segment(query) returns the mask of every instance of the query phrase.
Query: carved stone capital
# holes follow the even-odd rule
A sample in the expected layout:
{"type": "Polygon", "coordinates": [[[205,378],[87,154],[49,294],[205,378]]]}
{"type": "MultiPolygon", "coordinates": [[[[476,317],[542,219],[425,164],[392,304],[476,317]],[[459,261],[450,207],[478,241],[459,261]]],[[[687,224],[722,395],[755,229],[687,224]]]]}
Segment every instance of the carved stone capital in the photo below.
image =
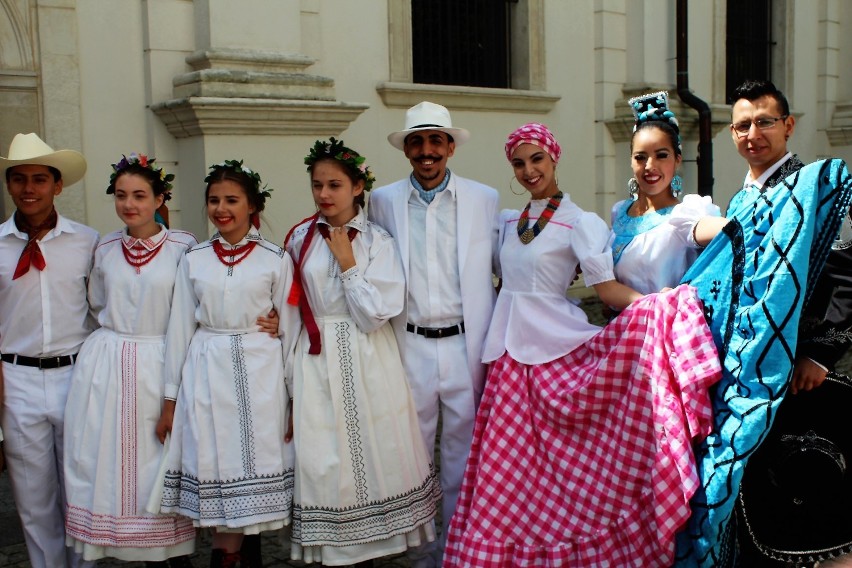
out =
{"type": "Polygon", "coordinates": [[[185,59],[193,70],[173,78],[173,99],[153,104],[150,108],[164,123],[172,135],[178,138],[216,134],[243,135],[338,135],[370,105],[360,103],[348,103],[335,100],[334,79],[304,72],[315,61],[304,55],[235,49],[213,48],[192,53],[185,59]]]}
{"type": "Polygon", "coordinates": [[[315,135],[321,137],[340,135],[369,105],[361,103],[348,103],[336,101],[320,101],[262,98],[202,97],[190,97],[181,99],[175,99],[152,105],[151,109],[164,123],[171,134],[177,138],[216,134],[239,135],[315,135]]]}

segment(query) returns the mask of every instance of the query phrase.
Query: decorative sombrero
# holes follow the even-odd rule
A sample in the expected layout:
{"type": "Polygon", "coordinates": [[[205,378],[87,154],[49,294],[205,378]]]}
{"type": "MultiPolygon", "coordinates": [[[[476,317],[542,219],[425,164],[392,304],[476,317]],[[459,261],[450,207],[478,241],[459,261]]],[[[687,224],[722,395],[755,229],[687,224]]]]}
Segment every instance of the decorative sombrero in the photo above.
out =
{"type": "Polygon", "coordinates": [[[816,389],[787,395],[781,405],[769,435],[747,464],[741,488],[738,522],[742,522],[754,545],[766,557],[793,563],[810,563],[826,560],[852,551],[852,431],[848,419],[852,403],[852,380],[847,376],[830,373],[824,383],[816,389]]]}

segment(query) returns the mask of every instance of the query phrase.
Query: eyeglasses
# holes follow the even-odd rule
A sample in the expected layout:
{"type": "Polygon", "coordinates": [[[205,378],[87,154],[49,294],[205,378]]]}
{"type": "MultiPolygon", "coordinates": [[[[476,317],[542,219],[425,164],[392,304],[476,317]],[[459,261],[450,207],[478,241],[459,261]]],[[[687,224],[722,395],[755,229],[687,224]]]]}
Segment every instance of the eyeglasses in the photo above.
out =
{"type": "Polygon", "coordinates": [[[748,134],[753,123],[759,130],[765,130],[772,129],[779,120],[785,120],[790,115],[783,115],[779,117],[762,117],[749,121],[745,121],[730,125],[731,128],[740,138],[748,134]]]}

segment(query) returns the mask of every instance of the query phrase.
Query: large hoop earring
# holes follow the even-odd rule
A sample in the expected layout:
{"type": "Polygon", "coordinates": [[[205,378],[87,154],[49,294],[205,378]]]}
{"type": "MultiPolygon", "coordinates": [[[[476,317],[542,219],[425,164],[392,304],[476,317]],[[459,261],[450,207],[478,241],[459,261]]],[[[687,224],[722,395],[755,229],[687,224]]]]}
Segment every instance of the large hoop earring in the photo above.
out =
{"type": "Polygon", "coordinates": [[[638,196],[639,186],[638,182],[635,177],[631,177],[627,183],[628,194],[631,199],[636,200],[638,196]]]}
{"type": "Polygon", "coordinates": [[[679,198],[682,193],[682,189],[683,179],[679,174],[675,174],[672,179],[670,185],[672,193],[675,198],[679,198]]]}
{"type": "Polygon", "coordinates": [[[526,192],[527,191],[523,190],[519,193],[514,190],[513,183],[516,179],[514,175],[510,178],[510,182],[509,187],[511,192],[515,195],[520,196],[525,195],[526,192]]]}

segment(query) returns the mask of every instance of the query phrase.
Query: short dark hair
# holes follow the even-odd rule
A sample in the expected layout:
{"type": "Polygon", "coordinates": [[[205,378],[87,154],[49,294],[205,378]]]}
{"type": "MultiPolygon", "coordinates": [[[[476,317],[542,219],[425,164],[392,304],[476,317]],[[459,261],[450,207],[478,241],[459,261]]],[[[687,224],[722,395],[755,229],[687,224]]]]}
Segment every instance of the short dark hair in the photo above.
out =
{"type": "MultiPolygon", "coordinates": [[[[52,175],[54,179],[54,183],[61,181],[62,175],[60,170],[51,166],[44,165],[52,175]]],[[[7,184],[9,183],[11,174],[11,170],[17,166],[9,166],[5,171],[5,179],[7,184]]],[[[42,165],[44,164],[16,164],[19,165],[42,165]]]]}
{"type": "Polygon", "coordinates": [[[764,96],[769,96],[775,99],[781,109],[782,115],[789,116],[790,112],[789,103],[784,95],[771,81],[765,80],[746,80],[733,91],[733,100],[735,104],[739,99],[744,99],[752,102],[764,96]]]}

